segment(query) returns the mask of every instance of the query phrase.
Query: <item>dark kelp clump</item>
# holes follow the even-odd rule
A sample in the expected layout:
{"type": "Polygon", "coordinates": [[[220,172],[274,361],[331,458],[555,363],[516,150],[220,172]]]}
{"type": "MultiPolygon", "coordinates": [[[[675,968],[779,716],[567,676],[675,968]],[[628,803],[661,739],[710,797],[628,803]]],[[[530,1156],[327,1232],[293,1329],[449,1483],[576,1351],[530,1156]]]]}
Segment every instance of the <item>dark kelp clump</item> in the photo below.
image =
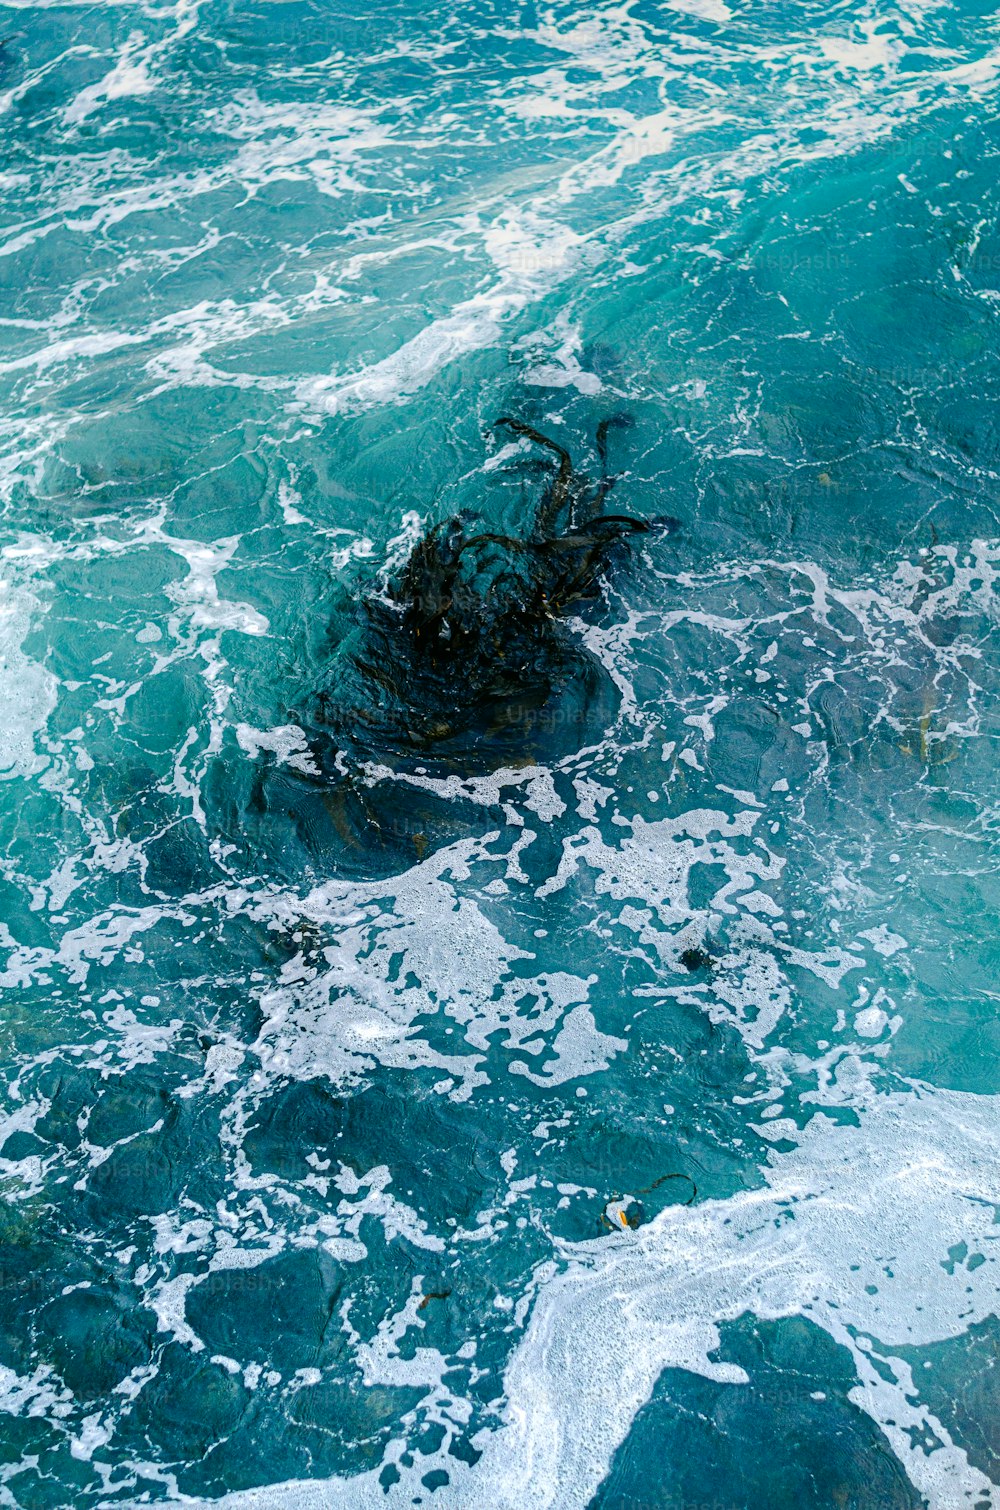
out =
{"type": "MultiPolygon", "coordinates": [[[[624,417],[601,422],[596,438],[601,473],[595,478],[575,468],[567,449],[518,419],[503,418],[497,426],[536,445],[554,462],[521,536],[479,528],[470,516],[459,513],[426,529],[396,573],[378,591],[373,587],[359,600],[353,629],[334,650],[325,681],[307,706],[292,713],[307,737],[313,774],[286,766],[259,767],[239,821],[245,835],[267,819],[269,852],[277,843],[340,852],[341,861],[369,862],[377,849],[409,863],[459,829],[467,831],[472,812],[411,782],[386,780],[386,774],[473,777],[505,766],[549,762],[599,736],[617,714],[618,694],[614,682],[569,622],[600,596],[602,576],[626,541],[651,529],[651,523],[604,508],[615,479],[607,467],[608,433],[629,423],[624,417]]],[[[672,530],[675,520],[660,520],[657,527],[672,530]]]]}
{"type": "Polygon", "coordinates": [[[602,474],[595,480],[575,468],[567,449],[519,420],[504,417],[497,425],[549,452],[558,463],[521,538],[476,528],[467,516],[456,515],[427,529],[383,594],[370,594],[362,601],[359,625],[333,663],[331,685],[319,694],[309,720],[314,733],[359,756],[377,760],[418,757],[426,770],[469,773],[550,755],[560,729],[575,739],[588,716],[600,728],[613,713],[616,693],[606,673],[566,622],[600,594],[600,581],[621,541],[651,528],[646,521],[605,511],[605,501],[615,479],[607,471],[608,430],[628,423],[622,418],[602,422],[596,436],[602,474]]]}

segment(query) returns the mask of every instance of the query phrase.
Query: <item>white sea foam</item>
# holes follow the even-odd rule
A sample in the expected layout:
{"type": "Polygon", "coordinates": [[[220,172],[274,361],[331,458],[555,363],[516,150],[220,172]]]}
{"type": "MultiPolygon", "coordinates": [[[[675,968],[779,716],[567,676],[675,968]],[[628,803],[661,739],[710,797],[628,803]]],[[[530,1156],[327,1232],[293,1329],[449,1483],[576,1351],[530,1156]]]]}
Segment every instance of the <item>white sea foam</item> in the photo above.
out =
{"type": "Polygon", "coordinates": [[[385,883],[319,888],[304,898],[269,896],[254,903],[254,914],[278,922],[307,919],[331,930],[319,964],[296,957],[283,968],[279,982],[260,998],[264,1021],[253,1051],[267,1074],[352,1082],[376,1063],[388,1068],[434,1067],[445,1077],[439,1087],[459,1102],[488,1080],[481,1067],[485,1048],[500,1029],[506,1046],[540,1056],[548,1033],[556,1032],[549,1056],[533,1070],[520,1060],[516,1071],[551,1085],[599,1072],[626,1043],[600,1031],[587,1004],[590,979],[567,972],[526,973],[530,953],[508,942],[472,898],[462,895],[447,876],[461,873],[481,853],[479,845],[466,840],[440,851],[402,876],[385,883]],[[450,1055],[431,1048],[420,1031],[422,1017],[442,1013],[463,1031],[450,1055]]]}
{"type": "Polygon", "coordinates": [[[256,729],[244,723],[239,723],[236,728],[236,735],[240,746],[250,759],[256,759],[262,750],[268,750],[275,755],[279,764],[286,764],[307,774],[318,775],[318,770],[309,752],[308,742],[304,733],[297,725],[285,725],[265,731],[256,729]]]}
{"type": "Polygon", "coordinates": [[[305,410],[332,413],[388,402],[418,392],[445,366],[466,354],[494,344],[512,318],[578,267],[584,242],[569,226],[527,210],[510,207],[503,215],[479,228],[483,249],[501,275],[490,287],[457,304],[451,313],[432,322],[390,356],[354,372],[303,380],[297,387],[296,400],[305,410]]]}
{"type": "Polygon", "coordinates": [[[687,14],[712,22],[724,24],[732,19],[732,12],[723,0],[669,0],[669,8],[687,14]]]}
{"type": "Polygon", "coordinates": [[[0,1365],[0,1411],[5,1415],[35,1417],[46,1415],[58,1418],[69,1414],[72,1408],[72,1393],[60,1384],[52,1369],[44,1364],[38,1366],[30,1376],[19,1376],[10,1368],[0,1365]]]}
{"type": "Polygon", "coordinates": [[[267,619],[252,605],[222,598],[218,589],[217,576],[231,561],[240,543],[239,536],[206,544],[163,534],[159,537],[186,561],[189,573],[183,580],[168,587],[168,595],[189,618],[196,629],[228,629],[251,635],[266,634],[269,627],[267,619]]]}
{"type": "Polygon", "coordinates": [[[21,647],[41,606],[31,594],[0,579],[0,695],[6,711],[0,729],[0,781],[17,776],[28,777],[44,769],[50,761],[38,747],[36,736],[43,730],[56,703],[57,679],[40,663],[27,655],[21,647]]]}
{"type": "MultiPolygon", "coordinates": [[[[229,171],[251,191],[279,180],[309,181],[323,194],[338,196],[364,187],[349,169],[361,155],[392,144],[394,129],[380,120],[378,111],[339,104],[331,105],[291,101],[279,105],[263,102],[255,91],[241,92],[232,102],[209,115],[210,125],[244,143],[229,171]]],[[[432,147],[432,140],[422,145],[432,147]]]]}
{"type": "Polygon", "coordinates": [[[151,94],[157,86],[151,74],[148,50],[143,48],[144,39],[140,33],[134,33],[122,49],[114,67],[100,80],[82,90],[64,112],[64,120],[71,125],[78,125],[105,103],[114,100],[151,94]]]}
{"type": "Polygon", "coordinates": [[[96,111],[112,101],[152,94],[161,84],[155,73],[156,62],[169,48],[189,34],[196,26],[200,0],[175,0],[175,4],[159,13],[158,19],[171,19],[175,23],[161,39],[150,43],[141,31],[132,32],[120,50],[113,66],[103,78],[81,90],[63,112],[63,121],[70,127],[78,126],[96,111]]]}

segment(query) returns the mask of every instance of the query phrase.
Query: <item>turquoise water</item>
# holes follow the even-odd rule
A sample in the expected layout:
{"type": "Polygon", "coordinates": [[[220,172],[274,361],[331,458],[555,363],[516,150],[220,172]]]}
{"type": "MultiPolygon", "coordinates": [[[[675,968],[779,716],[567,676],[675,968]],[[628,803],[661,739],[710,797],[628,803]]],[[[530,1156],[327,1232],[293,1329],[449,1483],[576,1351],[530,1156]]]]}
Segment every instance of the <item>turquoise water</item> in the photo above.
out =
{"type": "Polygon", "coordinates": [[[223,1501],[228,1506],[867,1507],[1000,1504],[997,1372],[1000,600],[998,15],[977,3],[451,4],[6,3],[0,35],[0,690],[0,1178],[0,1504],[33,1507],[223,1501]],[[470,677],[455,667],[455,723],[402,675],[389,695],[364,660],[367,603],[383,598],[424,530],[459,513],[481,531],[523,537],[552,472],[539,448],[492,427],[510,413],[554,437],[595,477],[597,425],[625,413],[634,423],[611,434],[615,512],[680,522],[609,551],[600,597],[572,605],[553,630],[566,671],[494,740],[461,724],[470,677]]]}

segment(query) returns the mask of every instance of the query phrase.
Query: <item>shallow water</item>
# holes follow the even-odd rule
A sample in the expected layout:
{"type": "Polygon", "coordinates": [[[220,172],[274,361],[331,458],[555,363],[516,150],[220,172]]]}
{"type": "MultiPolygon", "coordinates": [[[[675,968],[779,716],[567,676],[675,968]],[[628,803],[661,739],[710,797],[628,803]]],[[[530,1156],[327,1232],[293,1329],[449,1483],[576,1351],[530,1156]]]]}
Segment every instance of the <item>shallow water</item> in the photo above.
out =
{"type": "Polygon", "coordinates": [[[499,5],[137,4],[7,4],[0,57],[0,498],[0,983],[2,987],[0,1503],[26,1507],[152,1503],[620,1507],[980,1506],[1000,1502],[997,1372],[998,817],[998,128],[1000,37],[995,12],[976,3],[499,5]],[[543,482],[537,451],[491,428],[509,412],[556,436],[592,471],[597,423],[625,411],[636,423],[613,439],[616,511],[681,522],[618,553],[601,595],[564,626],[587,672],[531,715],[499,768],[474,754],[337,753],[309,721],[318,689],[364,698],[345,670],[363,595],[379,591],[424,528],[462,509],[492,531],[522,532],[543,482]]]}

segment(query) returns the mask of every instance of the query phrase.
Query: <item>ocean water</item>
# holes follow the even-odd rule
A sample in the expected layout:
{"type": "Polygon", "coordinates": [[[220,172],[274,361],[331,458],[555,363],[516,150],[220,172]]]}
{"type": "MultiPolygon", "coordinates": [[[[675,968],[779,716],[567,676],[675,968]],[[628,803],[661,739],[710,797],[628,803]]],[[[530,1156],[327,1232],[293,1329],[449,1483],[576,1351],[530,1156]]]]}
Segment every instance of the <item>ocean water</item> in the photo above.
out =
{"type": "Polygon", "coordinates": [[[999,1505],[1000,1015],[1000,428],[1000,21],[980,0],[803,0],[518,4],[4,0],[0,50],[0,1282],[0,1504],[25,1508],[168,1504],[765,1510],[999,1505]],[[680,522],[609,552],[600,593],[562,616],[566,676],[491,743],[466,731],[406,745],[426,709],[404,678],[390,694],[353,659],[366,614],[425,530],[459,513],[485,531],[522,536],[552,473],[540,448],[494,428],[508,414],[555,438],[594,476],[598,424],[628,415],[610,435],[616,512],[680,522]]]}

